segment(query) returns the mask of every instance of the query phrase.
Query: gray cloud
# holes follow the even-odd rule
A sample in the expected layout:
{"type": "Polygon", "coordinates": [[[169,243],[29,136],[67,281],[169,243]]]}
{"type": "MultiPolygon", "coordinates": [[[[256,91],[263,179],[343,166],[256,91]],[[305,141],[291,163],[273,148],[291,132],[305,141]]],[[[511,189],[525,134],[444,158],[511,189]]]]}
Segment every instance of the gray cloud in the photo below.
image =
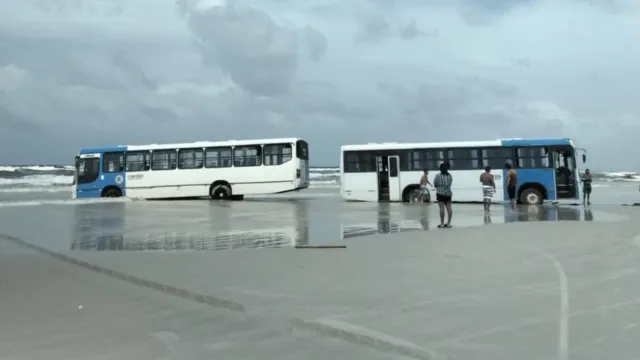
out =
{"type": "MultiPolygon", "coordinates": [[[[295,31],[276,24],[266,12],[254,8],[242,9],[232,6],[215,6],[205,10],[198,10],[184,1],[180,1],[180,6],[187,18],[189,26],[197,40],[206,62],[209,66],[218,67],[229,74],[235,83],[253,94],[270,96],[288,92],[298,69],[300,40],[295,31]]],[[[304,30],[304,41],[309,44],[309,52],[316,60],[320,59],[326,48],[327,42],[323,34],[308,26],[304,30]]]]}
{"type": "Polygon", "coordinates": [[[297,1],[264,0],[100,1],[7,0],[0,15],[0,144],[0,163],[70,162],[79,147],[111,144],[286,136],[300,136],[310,140],[316,164],[337,164],[340,144],[379,141],[424,141],[490,139],[501,137],[568,136],[590,150],[590,168],[639,169],[640,161],[619,156],[624,149],[634,148],[640,139],[639,67],[640,53],[636,46],[637,20],[633,0],[569,0],[564,2],[475,0],[357,0],[353,2],[323,0],[297,1]],[[43,153],[27,144],[45,144],[50,151],[43,153]]]}
{"type": "Polygon", "coordinates": [[[153,90],[157,89],[157,84],[154,80],[150,79],[140,65],[134,61],[129,53],[125,49],[120,51],[116,52],[112,59],[115,66],[123,70],[130,78],[132,82],[140,84],[149,90],[153,90]]]}
{"type": "Polygon", "coordinates": [[[327,50],[327,39],[325,35],[321,32],[307,25],[302,31],[302,35],[310,56],[312,59],[317,61],[322,59],[325,54],[327,50]]]}

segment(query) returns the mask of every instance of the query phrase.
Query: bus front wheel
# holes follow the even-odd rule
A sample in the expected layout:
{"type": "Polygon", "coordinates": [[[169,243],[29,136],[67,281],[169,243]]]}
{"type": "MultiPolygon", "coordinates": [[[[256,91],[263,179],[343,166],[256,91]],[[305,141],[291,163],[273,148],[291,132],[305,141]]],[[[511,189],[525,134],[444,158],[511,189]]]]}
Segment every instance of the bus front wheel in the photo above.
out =
{"type": "Polygon", "coordinates": [[[526,205],[539,205],[543,203],[544,199],[542,193],[538,190],[534,188],[528,188],[523,191],[520,197],[520,202],[526,205]]]}
{"type": "Polygon", "coordinates": [[[232,194],[230,186],[226,184],[217,184],[211,187],[210,195],[212,199],[223,200],[227,200],[231,198],[232,194]]]}
{"type": "Polygon", "coordinates": [[[111,198],[117,198],[122,196],[122,194],[120,190],[116,188],[112,188],[105,190],[102,196],[102,197],[111,198]]]}

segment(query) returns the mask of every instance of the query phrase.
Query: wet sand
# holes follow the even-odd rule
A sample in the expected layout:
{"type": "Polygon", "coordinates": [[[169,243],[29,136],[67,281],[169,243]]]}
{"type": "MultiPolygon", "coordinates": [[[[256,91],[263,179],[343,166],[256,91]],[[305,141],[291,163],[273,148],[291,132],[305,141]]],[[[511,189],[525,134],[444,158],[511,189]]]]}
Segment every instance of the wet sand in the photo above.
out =
{"type": "MultiPolygon", "coordinates": [[[[432,231],[439,224],[438,204],[345,203],[336,192],[317,191],[285,196],[256,198],[239,202],[195,201],[73,201],[53,202],[30,206],[0,207],[0,233],[9,234],[56,251],[82,250],[171,250],[178,251],[219,250],[237,248],[289,247],[297,245],[324,244],[355,237],[383,233],[432,231]]],[[[490,215],[486,217],[481,204],[466,205],[454,204],[454,222],[455,227],[470,227],[526,221],[617,221],[625,219],[623,207],[595,206],[588,208],[572,206],[520,206],[515,212],[502,204],[494,204],[490,215]]]]}
{"type": "Polygon", "coordinates": [[[0,353],[3,359],[21,360],[46,359],[137,359],[141,360],[154,359],[287,359],[291,360],[306,359],[323,360],[327,358],[390,360],[401,357],[329,338],[319,337],[313,332],[298,331],[285,319],[267,316],[253,316],[214,308],[144,288],[72,265],[4,240],[0,240],[0,353]]]}
{"type": "Polygon", "coordinates": [[[259,200],[228,204],[205,202],[109,203],[2,209],[0,230],[20,240],[4,237],[0,251],[0,311],[2,340],[0,351],[22,358],[38,358],[38,350],[49,349],[52,358],[87,358],[87,352],[99,358],[170,358],[171,347],[182,350],[176,358],[210,358],[213,354],[227,358],[324,358],[328,355],[345,358],[390,359],[389,351],[425,360],[439,353],[461,359],[626,359],[640,352],[636,339],[640,334],[639,301],[640,215],[636,208],[525,207],[513,212],[501,205],[494,206],[489,227],[480,206],[455,206],[454,229],[436,229],[437,206],[389,204],[344,204],[329,196],[313,199],[259,200]],[[292,243],[347,244],[347,249],[295,250],[292,243]],[[16,244],[19,240],[59,254],[61,261],[16,244]],[[288,229],[285,235],[268,235],[284,228],[288,229]],[[134,251],[146,249],[171,249],[171,251],[134,251]],[[57,338],[53,323],[63,330],[57,338]]]}

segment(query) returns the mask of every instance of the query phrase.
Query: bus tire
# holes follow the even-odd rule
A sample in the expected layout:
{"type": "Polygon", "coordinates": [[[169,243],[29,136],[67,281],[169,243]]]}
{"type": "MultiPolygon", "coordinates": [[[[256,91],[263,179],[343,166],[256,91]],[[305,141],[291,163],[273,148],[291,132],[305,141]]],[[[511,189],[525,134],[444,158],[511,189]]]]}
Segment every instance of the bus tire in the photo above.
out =
{"type": "Polygon", "coordinates": [[[420,188],[420,185],[416,184],[411,184],[413,185],[409,185],[403,190],[402,195],[402,202],[408,203],[412,203],[412,196],[414,192],[414,191],[418,190],[419,192],[420,188]]]}
{"type": "Polygon", "coordinates": [[[544,197],[541,191],[537,189],[533,188],[528,188],[523,190],[520,196],[520,203],[527,205],[539,205],[543,203],[544,197]]]}
{"type": "Polygon", "coordinates": [[[231,187],[228,183],[224,182],[213,183],[210,189],[210,195],[211,199],[216,200],[227,200],[231,199],[232,195],[231,187]]]}
{"type": "Polygon", "coordinates": [[[103,190],[102,195],[102,197],[113,198],[117,198],[122,197],[122,193],[121,190],[115,187],[111,187],[103,190]]]}

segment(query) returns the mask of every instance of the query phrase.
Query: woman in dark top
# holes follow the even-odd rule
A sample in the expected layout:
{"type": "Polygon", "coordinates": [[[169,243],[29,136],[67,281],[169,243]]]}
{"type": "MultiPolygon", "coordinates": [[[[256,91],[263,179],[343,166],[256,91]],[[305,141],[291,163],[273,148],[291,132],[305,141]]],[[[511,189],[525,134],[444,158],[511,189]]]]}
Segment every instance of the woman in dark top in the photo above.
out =
{"type": "Polygon", "coordinates": [[[433,185],[436,189],[436,198],[439,206],[440,214],[440,223],[437,228],[451,228],[452,211],[451,207],[452,195],[451,187],[452,183],[452,177],[448,170],[448,164],[443,162],[440,166],[440,173],[435,176],[433,185]],[[445,225],[445,207],[449,216],[445,225]]]}
{"type": "Polygon", "coordinates": [[[590,201],[590,196],[592,189],[592,177],[589,169],[586,169],[584,174],[583,175],[581,180],[583,184],[583,206],[586,202],[588,206],[589,205],[591,204],[590,201]]]}

